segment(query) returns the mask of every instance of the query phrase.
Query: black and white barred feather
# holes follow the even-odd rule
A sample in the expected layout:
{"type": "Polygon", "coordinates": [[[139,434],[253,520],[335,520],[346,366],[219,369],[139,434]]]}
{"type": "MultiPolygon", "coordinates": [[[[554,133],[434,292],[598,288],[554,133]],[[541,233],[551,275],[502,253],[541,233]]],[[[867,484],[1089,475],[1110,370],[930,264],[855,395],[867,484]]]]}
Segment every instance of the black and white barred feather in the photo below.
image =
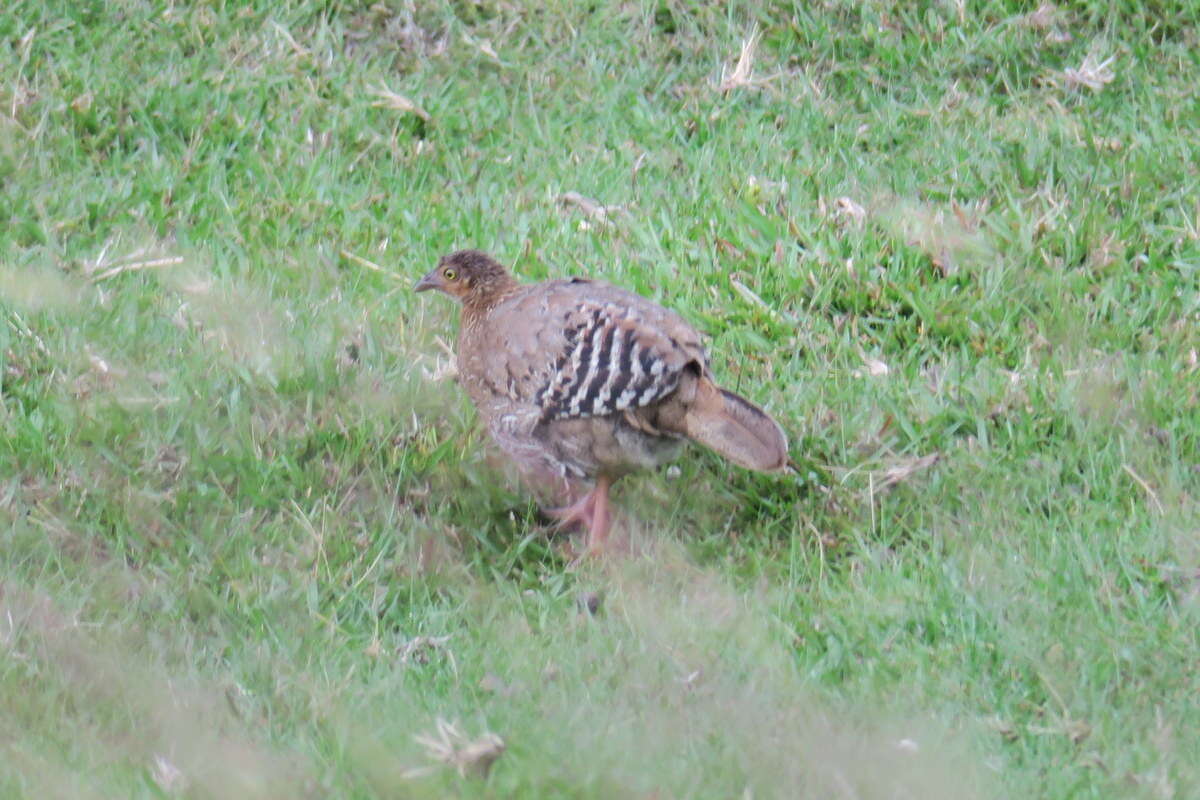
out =
{"type": "Polygon", "coordinates": [[[544,385],[535,393],[534,400],[545,420],[604,415],[649,405],[666,396],[677,388],[680,377],[678,369],[672,369],[661,353],[639,333],[637,321],[631,309],[610,303],[581,306],[573,315],[573,324],[564,329],[564,347],[557,357],[544,385]]]}

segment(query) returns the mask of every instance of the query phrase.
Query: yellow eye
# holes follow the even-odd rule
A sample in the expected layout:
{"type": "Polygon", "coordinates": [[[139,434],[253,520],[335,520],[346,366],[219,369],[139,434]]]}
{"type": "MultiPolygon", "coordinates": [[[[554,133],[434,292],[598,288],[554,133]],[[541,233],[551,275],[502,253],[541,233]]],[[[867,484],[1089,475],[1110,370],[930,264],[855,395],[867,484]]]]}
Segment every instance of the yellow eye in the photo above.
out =
{"type": "Polygon", "coordinates": [[[457,275],[456,271],[452,268],[448,268],[443,271],[443,274],[446,280],[453,281],[457,279],[457,275]]]}

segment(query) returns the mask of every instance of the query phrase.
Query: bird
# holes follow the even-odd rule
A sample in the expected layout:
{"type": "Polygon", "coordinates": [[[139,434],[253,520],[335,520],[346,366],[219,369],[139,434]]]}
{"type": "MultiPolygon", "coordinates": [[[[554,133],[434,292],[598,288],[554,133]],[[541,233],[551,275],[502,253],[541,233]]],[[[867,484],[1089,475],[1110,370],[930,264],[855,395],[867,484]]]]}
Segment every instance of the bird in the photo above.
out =
{"type": "Polygon", "coordinates": [[[636,470],[653,468],[676,457],[688,440],[701,443],[741,467],[764,472],[781,471],[787,464],[788,444],[784,429],[760,406],[717,385],[699,333],[678,314],[640,295],[599,280],[573,277],[521,284],[503,264],[481,250],[465,249],[447,254],[413,286],[415,292],[439,291],[461,304],[459,331],[455,351],[458,377],[493,440],[531,484],[567,502],[544,511],[561,526],[583,526],[587,533],[585,554],[603,554],[612,525],[610,490],[616,479],[636,470]]]}

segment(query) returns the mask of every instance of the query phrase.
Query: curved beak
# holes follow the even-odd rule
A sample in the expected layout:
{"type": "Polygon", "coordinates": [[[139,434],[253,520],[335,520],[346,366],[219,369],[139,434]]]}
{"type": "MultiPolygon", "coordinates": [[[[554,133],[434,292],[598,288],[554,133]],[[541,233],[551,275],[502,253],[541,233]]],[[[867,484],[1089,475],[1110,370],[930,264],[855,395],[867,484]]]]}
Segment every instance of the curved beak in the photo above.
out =
{"type": "Polygon", "coordinates": [[[436,268],[428,273],[417,282],[412,289],[416,292],[421,292],[433,289],[437,289],[441,288],[442,284],[438,271],[436,268]]]}

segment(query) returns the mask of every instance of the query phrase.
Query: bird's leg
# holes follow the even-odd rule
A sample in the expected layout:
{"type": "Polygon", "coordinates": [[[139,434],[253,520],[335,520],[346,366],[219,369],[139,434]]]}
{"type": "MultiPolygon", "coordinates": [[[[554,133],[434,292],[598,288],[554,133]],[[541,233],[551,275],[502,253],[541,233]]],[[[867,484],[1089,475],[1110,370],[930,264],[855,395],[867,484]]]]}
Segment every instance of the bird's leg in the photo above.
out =
{"type": "Polygon", "coordinates": [[[588,530],[587,553],[598,554],[604,552],[611,525],[612,517],[609,500],[609,491],[612,481],[606,475],[600,475],[593,490],[588,494],[591,501],[591,519],[587,522],[588,530]]]}
{"type": "Polygon", "coordinates": [[[609,498],[610,489],[613,481],[608,476],[600,475],[592,489],[576,501],[565,507],[545,510],[546,514],[556,519],[558,527],[566,527],[576,524],[581,524],[587,532],[585,554],[598,554],[604,552],[611,527],[612,516],[609,498]]]}

